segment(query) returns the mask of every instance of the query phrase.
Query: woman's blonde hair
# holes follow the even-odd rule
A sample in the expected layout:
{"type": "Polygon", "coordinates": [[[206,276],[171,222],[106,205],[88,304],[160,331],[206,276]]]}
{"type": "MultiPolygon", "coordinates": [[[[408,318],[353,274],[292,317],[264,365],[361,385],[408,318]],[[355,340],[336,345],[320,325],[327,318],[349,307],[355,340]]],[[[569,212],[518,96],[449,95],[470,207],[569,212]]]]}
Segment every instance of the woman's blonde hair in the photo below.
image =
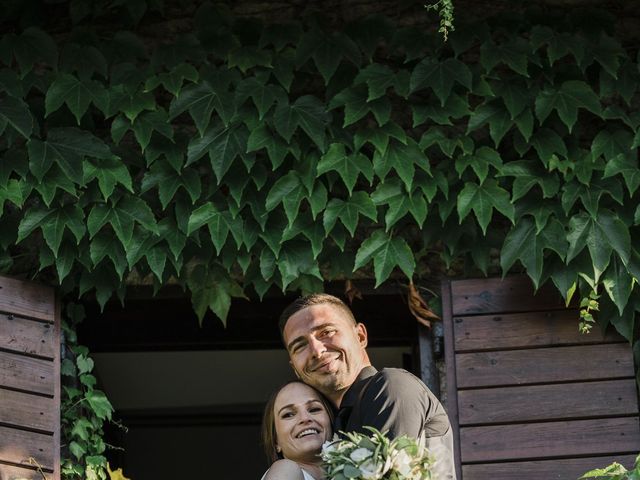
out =
{"type": "Polygon", "coordinates": [[[298,383],[305,385],[316,392],[328,415],[332,424],[334,416],[332,407],[326,398],[314,388],[306,384],[300,380],[292,380],[280,386],[270,397],[265,407],[262,422],[261,434],[264,451],[270,464],[278,460],[284,458],[277,448],[277,437],[275,427],[275,417],[274,406],[277,395],[286,387],[291,384],[298,383]]]}

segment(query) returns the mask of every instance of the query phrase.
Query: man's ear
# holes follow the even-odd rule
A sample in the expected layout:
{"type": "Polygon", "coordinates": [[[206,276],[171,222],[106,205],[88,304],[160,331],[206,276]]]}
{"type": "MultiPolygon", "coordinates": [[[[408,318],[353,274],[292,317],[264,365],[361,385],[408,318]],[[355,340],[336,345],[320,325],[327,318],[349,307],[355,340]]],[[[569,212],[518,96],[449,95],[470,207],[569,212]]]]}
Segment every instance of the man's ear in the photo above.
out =
{"type": "Polygon", "coordinates": [[[362,348],[366,348],[368,344],[368,336],[366,328],[364,324],[362,323],[357,323],[356,326],[356,331],[359,341],[360,345],[362,348]]]}

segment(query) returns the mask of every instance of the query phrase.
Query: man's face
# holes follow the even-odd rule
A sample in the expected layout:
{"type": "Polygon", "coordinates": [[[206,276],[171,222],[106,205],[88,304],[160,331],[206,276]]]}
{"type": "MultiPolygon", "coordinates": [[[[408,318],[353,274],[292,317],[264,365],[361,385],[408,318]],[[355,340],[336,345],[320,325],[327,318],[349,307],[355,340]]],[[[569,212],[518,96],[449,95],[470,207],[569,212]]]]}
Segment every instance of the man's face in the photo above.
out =
{"type": "Polygon", "coordinates": [[[331,399],[341,398],[341,394],[354,382],[361,369],[369,364],[365,349],[367,342],[367,333],[363,324],[354,324],[352,319],[339,308],[330,304],[321,304],[311,306],[297,312],[289,318],[284,328],[283,336],[290,358],[290,362],[298,377],[306,383],[316,388],[331,399]]]}

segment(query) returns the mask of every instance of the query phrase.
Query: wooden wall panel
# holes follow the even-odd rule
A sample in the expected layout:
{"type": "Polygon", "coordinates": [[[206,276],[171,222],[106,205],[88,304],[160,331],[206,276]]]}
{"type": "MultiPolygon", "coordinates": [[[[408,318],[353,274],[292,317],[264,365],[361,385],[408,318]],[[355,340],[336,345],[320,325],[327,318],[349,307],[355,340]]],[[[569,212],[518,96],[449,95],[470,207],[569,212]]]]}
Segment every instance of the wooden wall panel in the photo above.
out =
{"type": "Polygon", "coordinates": [[[4,389],[0,389],[0,424],[4,424],[50,432],[53,432],[59,419],[59,412],[55,411],[56,405],[54,399],[47,397],[4,389]]]}
{"type": "Polygon", "coordinates": [[[55,292],[52,288],[37,284],[0,276],[0,311],[26,317],[38,319],[53,323],[56,317],[56,311],[55,292]]]}
{"type": "Polygon", "coordinates": [[[602,416],[633,415],[637,413],[638,405],[636,398],[636,384],[634,378],[610,381],[526,386],[464,390],[458,392],[459,423],[466,425],[560,419],[567,418],[582,418],[602,416]]]}
{"type": "Polygon", "coordinates": [[[563,299],[553,288],[543,287],[534,295],[530,280],[524,276],[516,276],[504,280],[497,278],[484,278],[450,282],[450,287],[452,299],[452,315],[456,316],[472,314],[480,314],[541,311],[555,309],[561,309],[565,307],[563,299]]]}
{"type": "Polygon", "coordinates": [[[45,469],[49,471],[53,471],[54,463],[54,458],[59,457],[59,453],[54,451],[54,446],[52,436],[3,426],[0,426],[0,462],[10,462],[22,465],[30,465],[30,458],[32,458],[45,469]]]}
{"type": "Polygon", "coordinates": [[[502,425],[463,428],[460,434],[462,462],[497,461],[520,459],[530,459],[609,454],[620,452],[635,452],[640,444],[640,433],[637,417],[622,417],[606,419],[502,425]]]}
{"type": "Polygon", "coordinates": [[[504,279],[481,279],[444,282],[442,291],[447,375],[447,405],[454,433],[458,480],[574,479],[588,470],[608,465],[615,459],[631,468],[640,446],[640,427],[638,416],[638,396],[632,352],[628,344],[614,330],[603,333],[597,330],[588,335],[578,333],[578,310],[565,307],[560,297],[553,289],[543,288],[535,295],[528,277],[513,277],[504,279]]]}
{"type": "Polygon", "coordinates": [[[579,315],[578,311],[573,309],[567,309],[558,311],[546,311],[511,314],[456,317],[453,320],[456,352],[509,349],[580,344],[594,344],[606,342],[624,342],[623,337],[611,330],[605,336],[597,326],[587,335],[581,334],[577,327],[579,315]]]}
{"type": "Polygon", "coordinates": [[[52,379],[54,372],[54,367],[53,362],[6,352],[0,351],[0,385],[5,387],[43,394],[53,396],[54,394],[54,385],[52,379]]]}
{"type": "Polygon", "coordinates": [[[457,354],[456,359],[458,388],[516,385],[536,383],[561,382],[629,377],[634,376],[633,358],[629,353],[628,344],[604,344],[595,345],[488,352],[457,354]]]}
{"type": "MultiPolygon", "coordinates": [[[[4,464],[0,461],[0,480],[43,480],[42,474],[35,469],[31,469],[18,467],[12,465],[4,464]]],[[[46,473],[47,478],[52,477],[46,473]]]]}
{"type": "Polygon", "coordinates": [[[586,472],[598,468],[609,465],[615,461],[630,469],[634,466],[635,455],[622,455],[620,456],[611,456],[578,458],[555,460],[533,461],[513,462],[489,464],[470,464],[462,467],[464,480],[509,480],[529,478],[539,480],[574,480],[586,472]]]}
{"type": "Polygon", "coordinates": [[[46,479],[58,480],[60,476],[60,304],[56,300],[55,292],[53,288],[4,277],[0,277],[0,480],[23,478],[30,479],[43,478],[36,468],[39,464],[47,474],[46,479]]]}
{"type": "Polygon", "coordinates": [[[0,313],[0,344],[6,349],[11,351],[53,359],[55,350],[59,346],[53,344],[54,329],[51,323],[31,320],[13,315],[0,313]]]}

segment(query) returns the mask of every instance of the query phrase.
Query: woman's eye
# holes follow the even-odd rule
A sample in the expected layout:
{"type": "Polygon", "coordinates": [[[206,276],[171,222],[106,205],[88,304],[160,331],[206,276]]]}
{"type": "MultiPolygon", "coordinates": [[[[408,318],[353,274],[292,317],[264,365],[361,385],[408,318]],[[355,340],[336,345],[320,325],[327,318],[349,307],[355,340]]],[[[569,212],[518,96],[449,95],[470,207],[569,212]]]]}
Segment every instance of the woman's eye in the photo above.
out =
{"type": "Polygon", "coordinates": [[[322,411],[323,409],[319,407],[316,407],[309,409],[309,412],[313,413],[317,413],[322,411]]]}
{"type": "Polygon", "coordinates": [[[281,418],[289,418],[293,416],[293,413],[291,412],[286,412],[284,413],[283,413],[281,418]]]}

